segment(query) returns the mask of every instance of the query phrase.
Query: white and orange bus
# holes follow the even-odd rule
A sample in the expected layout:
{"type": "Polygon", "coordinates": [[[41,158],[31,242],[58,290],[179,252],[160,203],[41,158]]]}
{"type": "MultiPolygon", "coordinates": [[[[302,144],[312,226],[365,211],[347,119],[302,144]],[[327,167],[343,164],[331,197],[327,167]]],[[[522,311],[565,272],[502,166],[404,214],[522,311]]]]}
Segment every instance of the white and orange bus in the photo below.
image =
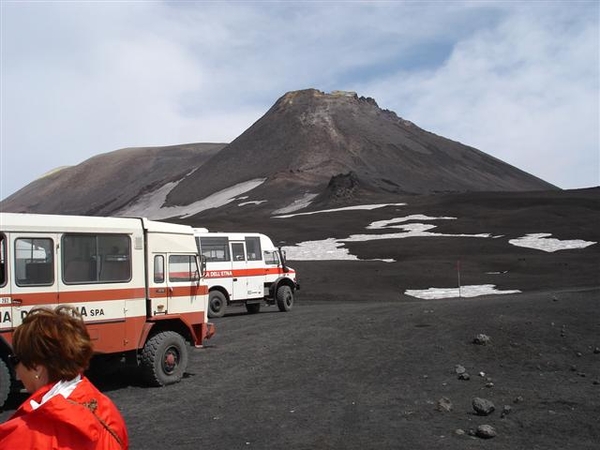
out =
{"type": "Polygon", "coordinates": [[[7,363],[11,348],[13,331],[32,308],[68,304],[74,306],[84,318],[97,355],[115,356],[138,365],[149,385],[165,385],[177,382],[182,378],[188,362],[188,343],[197,348],[214,333],[214,326],[207,321],[208,287],[200,281],[204,269],[199,259],[192,227],[153,221],[142,218],[120,218],[0,213],[0,406],[4,403],[14,381],[14,371],[7,363]]]}
{"type": "Polygon", "coordinates": [[[292,308],[296,291],[300,288],[295,270],[287,265],[284,251],[279,247],[275,247],[269,237],[260,233],[209,232],[206,228],[195,228],[196,243],[200,254],[206,262],[206,270],[205,281],[208,285],[209,291],[208,317],[222,317],[229,305],[243,304],[249,313],[258,313],[263,302],[269,305],[277,304],[280,311],[286,312],[292,308]]]}

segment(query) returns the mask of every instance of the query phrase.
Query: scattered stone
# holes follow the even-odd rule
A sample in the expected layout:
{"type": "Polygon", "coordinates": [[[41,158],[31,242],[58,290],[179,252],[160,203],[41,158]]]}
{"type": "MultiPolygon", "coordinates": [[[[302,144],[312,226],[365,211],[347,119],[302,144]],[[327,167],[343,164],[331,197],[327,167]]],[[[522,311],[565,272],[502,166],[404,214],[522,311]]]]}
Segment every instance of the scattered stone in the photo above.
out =
{"type": "Polygon", "coordinates": [[[451,401],[447,397],[443,397],[438,400],[437,405],[437,410],[440,411],[445,412],[449,412],[453,409],[453,405],[451,401]]]}
{"type": "Polygon", "coordinates": [[[465,373],[461,373],[458,375],[458,379],[461,380],[467,381],[470,380],[470,375],[468,373],[464,372],[465,373]]]}
{"type": "Polygon", "coordinates": [[[513,401],[515,403],[522,403],[524,400],[525,399],[521,396],[517,396],[513,401]]]}
{"type": "Polygon", "coordinates": [[[509,405],[504,405],[501,414],[501,418],[503,418],[512,412],[512,407],[509,405]]]}
{"type": "Polygon", "coordinates": [[[469,429],[467,433],[468,435],[472,436],[476,436],[477,434],[476,435],[476,430],[474,429],[469,429]]]}
{"type": "Polygon", "coordinates": [[[594,354],[600,354],[600,347],[595,347],[593,351],[594,354]]]}
{"type": "Polygon", "coordinates": [[[582,355],[582,353],[578,351],[577,350],[576,355],[577,357],[581,357],[582,355]]]}
{"type": "Polygon", "coordinates": [[[465,431],[461,429],[456,429],[454,433],[455,433],[455,434],[460,436],[465,435],[465,431]]]}
{"type": "Polygon", "coordinates": [[[459,364],[458,363],[455,367],[455,370],[456,374],[460,374],[459,375],[466,372],[466,371],[465,367],[459,364]]]}
{"type": "Polygon", "coordinates": [[[473,343],[477,344],[478,345],[486,345],[490,343],[490,337],[484,334],[477,334],[473,341],[473,343]]]}
{"type": "Polygon", "coordinates": [[[494,403],[489,400],[478,397],[475,397],[472,401],[472,406],[479,416],[480,415],[486,416],[492,413],[495,409],[494,403]]]}
{"type": "Polygon", "coordinates": [[[481,377],[485,377],[485,372],[481,371],[480,373],[479,371],[479,376],[481,377]]]}
{"type": "Polygon", "coordinates": [[[493,382],[489,382],[484,385],[488,388],[490,388],[494,387],[494,383],[493,382]]]}
{"type": "Polygon", "coordinates": [[[479,437],[485,439],[489,439],[494,437],[498,434],[497,433],[493,426],[485,424],[484,425],[480,425],[477,427],[476,434],[479,437]]]}
{"type": "Polygon", "coordinates": [[[577,375],[581,377],[586,377],[586,374],[582,372],[578,372],[577,375]]]}
{"type": "Polygon", "coordinates": [[[570,368],[571,371],[577,371],[577,366],[573,365],[571,365],[570,368]]]}

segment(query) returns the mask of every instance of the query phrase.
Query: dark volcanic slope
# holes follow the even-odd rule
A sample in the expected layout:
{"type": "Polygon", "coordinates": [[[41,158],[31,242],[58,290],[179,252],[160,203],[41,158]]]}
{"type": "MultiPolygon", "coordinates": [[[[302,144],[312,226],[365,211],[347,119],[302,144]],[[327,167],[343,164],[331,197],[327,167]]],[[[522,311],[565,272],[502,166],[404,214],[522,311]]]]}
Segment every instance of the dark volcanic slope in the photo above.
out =
{"type": "MultiPolygon", "coordinates": [[[[124,149],[96,156],[76,166],[58,171],[35,181],[0,203],[1,211],[66,214],[113,215],[145,194],[154,192],[173,181],[164,206],[188,205],[220,191],[250,180],[261,179],[266,180],[246,195],[247,201],[256,205],[253,212],[266,217],[310,195],[315,197],[314,204],[324,208],[328,205],[355,204],[366,196],[419,194],[484,191],[544,191],[558,188],[480,151],[426,131],[390,111],[380,109],[374,99],[359,97],[354,93],[335,91],[329,94],[310,89],[287,93],[260,119],[230,144],[191,144],[163,147],[124,149]]],[[[210,210],[210,214],[229,213],[236,203],[210,210]]]]}
{"type": "Polygon", "coordinates": [[[66,168],[36,180],[0,203],[0,210],[7,212],[22,212],[103,215],[108,215],[134,200],[142,194],[158,189],[166,183],[179,180],[195,168],[200,166],[227,144],[214,144],[200,143],[162,147],[138,148],[123,149],[95,156],[76,166],[66,168]]]}
{"type": "Polygon", "coordinates": [[[427,193],[445,191],[507,191],[552,190],[556,187],[484,153],[478,150],[427,132],[390,111],[380,109],[372,98],[359,97],[355,93],[337,92],[326,94],[313,89],[286,93],[266,114],[222,151],[176,187],[167,198],[167,205],[185,205],[240,182],[265,177],[282,195],[296,186],[302,188],[318,186],[322,189],[333,176],[354,171],[361,185],[375,190],[399,193],[427,193]]]}

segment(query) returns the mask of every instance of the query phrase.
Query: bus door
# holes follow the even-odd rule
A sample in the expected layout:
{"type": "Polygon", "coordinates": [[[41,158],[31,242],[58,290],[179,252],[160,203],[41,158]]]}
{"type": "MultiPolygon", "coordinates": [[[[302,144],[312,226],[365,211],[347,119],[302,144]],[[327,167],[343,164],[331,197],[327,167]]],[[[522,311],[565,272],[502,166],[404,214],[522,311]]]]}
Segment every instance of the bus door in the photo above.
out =
{"type": "Polygon", "coordinates": [[[196,254],[167,254],[167,274],[166,278],[167,298],[167,303],[166,307],[169,314],[179,314],[201,310],[204,311],[205,307],[202,303],[204,299],[199,293],[199,288],[200,273],[196,254]]]}
{"type": "Polygon", "coordinates": [[[147,309],[152,317],[153,316],[167,313],[167,309],[169,297],[168,286],[167,282],[168,278],[166,274],[167,268],[168,255],[165,253],[154,253],[152,257],[150,269],[148,276],[150,277],[149,284],[149,304],[147,309]]]}
{"type": "Polygon", "coordinates": [[[8,233],[2,236],[2,263],[4,274],[2,293],[2,315],[1,329],[14,328],[21,324],[22,320],[31,309],[36,306],[53,308],[58,304],[57,259],[57,246],[59,239],[58,235],[46,233],[8,233]],[[10,306],[10,315],[7,314],[10,306]]]}
{"type": "Polygon", "coordinates": [[[0,233],[0,332],[6,331],[12,329],[12,302],[9,278],[7,251],[7,243],[8,237],[5,233],[0,233]]]}
{"type": "Polygon", "coordinates": [[[230,247],[232,262],[232,300],[244,299],[248,298],[247,291],[247,267],[245,253],[245,242],[230,242],[230,247]]]}
{"type": "Polygon", "coordinates": [[[263,258],[260,240],[260,237],[256,236],[246,236],[245,239],[246,254],[247,274],[247,298],[260,298],[264,297],[264,286],[267,273],[266,265],[263,258]]]}

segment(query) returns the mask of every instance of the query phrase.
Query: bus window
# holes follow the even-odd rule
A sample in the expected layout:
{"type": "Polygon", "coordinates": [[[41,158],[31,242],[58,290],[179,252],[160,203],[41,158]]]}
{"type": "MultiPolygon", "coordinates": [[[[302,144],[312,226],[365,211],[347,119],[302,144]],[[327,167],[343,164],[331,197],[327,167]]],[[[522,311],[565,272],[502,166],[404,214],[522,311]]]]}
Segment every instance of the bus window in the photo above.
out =
{"type": "Polygon", "coordinates": [[[245,237],[246,245],[246,253],[248,261],[261,261],[261,254],[260,237],[245,237]]]}
{"type": "Polygon", "coordinates": [[[264,259],[266,264],[271,265],[275,265],[279,264],[279,257],[277,252],[275,251],[265,251],[264,254],[264,259]]]}
{"type": "Polygon", "coordinates": [[[198,280],[198,273],[195,255],[171,255],[169,258],[169,281],[174,282],[186,282],[198,280]]]}
{"type": "Polygon", "coordinates": [[[244,247],[243,243],[232,243],[231,248],[232,246],[232,252],[233,260],[236,261],[243,261],[245,260],[244,253],[244,247]]]}
{"type": "Polygon", "coordinates": [[[7,278],[6,273],[5,254],[6,256],[5,244],[6,240],[4,235],[0,235],[0,286],[1,286],[5,285],[7,278]]]}
{"type": "Polygon", "coordinates": [[[199,248],[199,253],[206,257],[206,262],[217,262],[230,261],[229,246],[227,237],[196,237],[197,244],[199,248]]]}
{"type": "Polygon", "coordinates": [[[131,242],[128,235],[106,234],[65,234],[62,240],[63,272],[63,279],[66,284],[85,283],[120,282],[129,281],[131,277],[131,242]]]}
{"type": "Polygon", "coordinates": [[[54,272],[53,243],[52,239],[46,238],[20,238],[15,240],[15,281],[18,286],[28,286],[51,285],[54,283],[54,272]]]}
{"type": "Polygon", "coordinates": [[[154,282],[157,283],[162,283],[166,280],[165,279],[164,256],[160,255],[155,255],[154,260],[154,282]]]}

